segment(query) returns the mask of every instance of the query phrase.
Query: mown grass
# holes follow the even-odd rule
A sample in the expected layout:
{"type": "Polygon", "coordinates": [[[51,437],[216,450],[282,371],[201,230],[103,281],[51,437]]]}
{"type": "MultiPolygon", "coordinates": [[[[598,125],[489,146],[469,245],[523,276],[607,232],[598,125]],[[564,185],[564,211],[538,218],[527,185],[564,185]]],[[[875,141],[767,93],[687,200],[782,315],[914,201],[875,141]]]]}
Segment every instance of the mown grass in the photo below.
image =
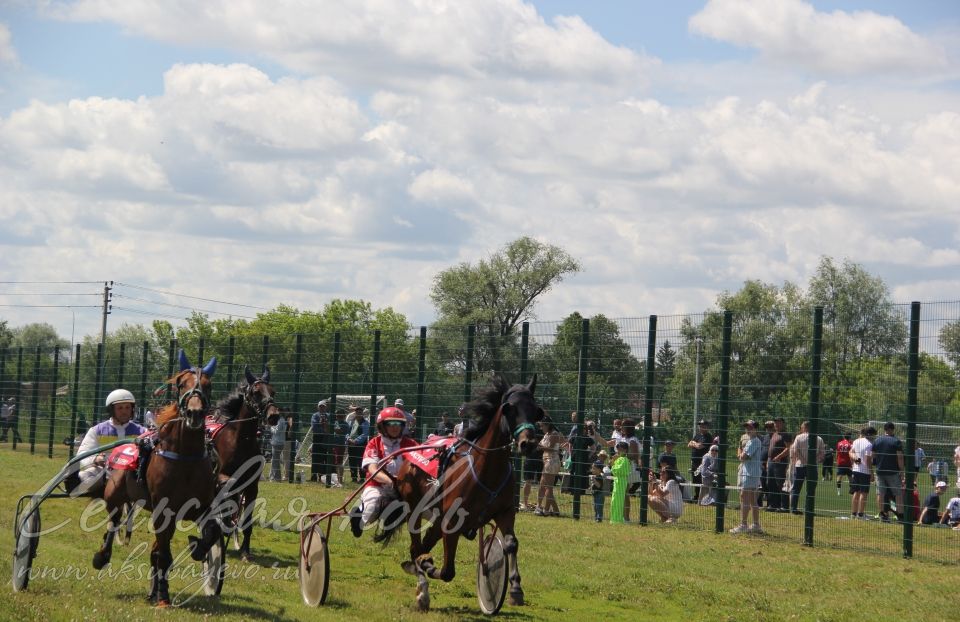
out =
{"type": "MultiPolygon", "coordinates": [[[[529,605],[521,608],[506,606],[500,616],[518,620],[841,620],[861,618],[867,605],[873,620],[944,619],[954,608],[955,565],[899,558],[899,526],[821,519],[840,546],[866,550],[801,547],[802,517],[765,514],[768,536],[748,537],[712,533],[713,511],[688,506],[680,525],[639,527],[521,515],[518,520],[523,581],[529,605]],[[884,550],[888,555],[872,555],[871,549],[884,550]]],[[[475,596],[476,544],[461,542],[457,578],[449,584],[432,583],[433,612],[423,617],[413,607],[414,581],[398,567],[407,554],[405,541],[382,549],[367,537],[356,541],[348,532],[334,531],[331,537],[331,584],[327,605],[316,610],[302,604],[296,577],[298,538],[294,530],[258,529],[254,535],[255,563],[243,563],[230,551],[228,576],[220,599],[197,596],[176,609],[154,610],[145,601],[147,556],[145,552],[126,558],[152,541],[146,528],[136,532],[131,547],[116,547],[111,573],[98,578],[89,561],[101,541],[102,529],[84,531],[78,521],[86,503],[76,500],[50,500],[43,508],[44,528],[66,520],[64,527],[42,536],[34,570],[85,572],[83,577],[34,576],[27,592],[14,594],[10,588],[13,520],[16,498],[38,488],[59,469],[61,462],[10,450],[0,452],[0,468],[7,481],[0,491],[0,526],[7,535],[0,540],[0,551],[7,561],[0,568],[0,620],[140,620],[173,619],[312,620],[481,619],[475,596]]],[[[296,498],[313,511],[329,509],[341,503],[346,493],[313,485],[264,484],[261,493],[269,501],[265,515],[295,526],[296,498]]],[[[959,531],[919,530],[922,537],[934,537],[955,563],[959,531]]],[[[173,579],[173,590],[189,588],[186,578],[173,579]]],[[[179,550],[185,546],[185,533],[174,541],[179,550]]],[[[591,512],[588,498],[584,498],[584,513],[591,512]]]]}

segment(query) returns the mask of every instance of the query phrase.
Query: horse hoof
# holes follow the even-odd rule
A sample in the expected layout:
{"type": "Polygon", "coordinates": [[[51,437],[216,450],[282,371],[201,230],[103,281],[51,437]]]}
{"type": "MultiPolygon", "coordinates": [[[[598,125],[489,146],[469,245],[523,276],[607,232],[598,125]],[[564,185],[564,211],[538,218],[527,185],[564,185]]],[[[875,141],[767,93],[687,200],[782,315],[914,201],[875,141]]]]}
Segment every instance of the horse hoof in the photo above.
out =
{"type": "Polygon", "coordinates": [[[253,559],[254,559],[252,555],[248,553],[244,553],[239,557],[241,557],[241,561],[249,563],[253,561],[253,559]]]}
{"type": "Polygon", "coordinates": [[[524,596],[522,592],[516,594],[512,592],[509,596],[509,604],[512,606],[525,606],[524,596]]]}
{"type": "Polygon", "coordinates": [[[164,609],[169,607],[170,605],[170,601],[166,599],[158,599],[155,605],[155,608],[160,609],[164,609]]]}
{"type": "Polygon", "coordinates": [[[99,552],[94,554],[92,562],[94,569],[100,570],[108,564],[110,560],[109,556],[107,556],[99,552]]]}
{"type": "Polygon", "coordinates": [[[400,563],[401,567],[407,574],[416,575],[416,564],[412,561],[408,560],[400,563]]]}
{"type": "Polygon", "coordinates": [[[429,593],[426,592],[418,594],[416,599],[418,611],[423,612],[428,612],[430,608],[430,602],[429,593]]]}

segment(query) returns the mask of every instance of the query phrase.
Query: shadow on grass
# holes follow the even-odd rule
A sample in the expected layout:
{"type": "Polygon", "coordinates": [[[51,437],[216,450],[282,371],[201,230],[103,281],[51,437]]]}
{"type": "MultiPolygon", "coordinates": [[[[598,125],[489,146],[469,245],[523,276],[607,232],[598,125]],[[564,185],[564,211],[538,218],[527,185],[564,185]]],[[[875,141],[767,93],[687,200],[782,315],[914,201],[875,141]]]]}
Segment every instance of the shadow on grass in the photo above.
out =
{"type": "MultiPolygon", "coordinates": [[[[197,596],[186,601],[169,607],[171,611],[182,610],[203,616],[216,615],[234,615],[243,620],[261,620],[292,621],[297,618],[286,617],[284,608],[274,611],[268,611],[248,603],[254,603],[253,599],[241,595],[237,596],[231,595],[228,601],[221,600],[222,597],[197,596]]],[[[116,600],[127,603],[139,601],[145,609],[156,609],[143,592],[124,592],[116,594],[116,600]]],[[[338,608],[343,608],[347,605],[339,601],[329,601],[323,607],[338,608]]],[[[176,602],[176,596],[172,599],[176,602]]]]}
{"type": "MultiPolygon", "coordinates": [[[[448,607],[431,607],[431,613],[438,613],[449,619],[455,619],[459,621],[474,621],[478,622],[484,620],[490,621],[491,617],[482,613],[480,609],[456,606],[448,607]]],[[[532,619],[533,616],[523,611],[523,607],[512,607],[505,604],[496,617],[499,619],[526,620],[532,619]]]]}
{"type": "Polygon", "coordinates": [[[286,555],[280,556],[269,554],[265,554],[253,553],[247,562],[241,562],[239,552],[231,550],[228,553],[227,558],[230,563],[247,563],[251,565],[266,569],[280,568],[281,569],[287,566],[297,566],[299,563],[299,557],[294,555],[286,555]]]}

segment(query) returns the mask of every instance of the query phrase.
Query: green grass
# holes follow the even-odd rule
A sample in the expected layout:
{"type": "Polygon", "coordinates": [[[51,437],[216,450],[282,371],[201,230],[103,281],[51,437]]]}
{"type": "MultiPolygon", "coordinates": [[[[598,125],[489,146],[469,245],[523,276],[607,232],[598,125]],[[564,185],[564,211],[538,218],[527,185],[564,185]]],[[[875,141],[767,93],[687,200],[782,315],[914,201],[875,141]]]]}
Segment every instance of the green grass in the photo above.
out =
{"type": "MultiPolygon", "coordinates": [[[[818,518],[818,533],[844,549],[801,547],[802,518],[776,514],[763,524],[770,536],[750,537],[712,533],[712,510],[688,506],[679,526],[617,526],[521,514],[518,520],[521,567],[528,605],[521,608],[505,606],[501,617],[519,620],[843,620],[862,617],[868,595],[883,595],[882,606],[870,606],[872,620],[943,619],[954,607],[955,566],[949,564],[900,559],[899,526],[818,518]]],[[[44,528],[66,519],[68,525],[42,537],[34,570],[87,572],[83,577],[34,576],[27,592],[14,594],[10,588],[13,513],[17,497],[37,489],[60,468],[62,460],[0,450],[0,467],[7,481],[0,493],[0,526],[7,535],[0,540],[0,551],[7,561],[0,567],[0,620],[140,620],[173,619],[312,620],[481,619],[475,596],[476,544],[461,542],[457,578],[449,584],[432,582],[433,612],[423,617],[413,609],[414,580],[400,570],[399,562],[406,557],[406,540],[382,550],[367,537],[356,541],[348,532],[334,531],[331,537],[331,584],[327,605],[316,610],[302,604],[296,577],[298,541],[296,532],[259,529],[254,534],[255,563],[243,563],[230,552],[228,576],[220,599],[199,596],[176,610],[155,611],[146,603],[147,579],[135,577],[136,569],[148,567],[146,552],[123,560],[151,541],[147,529],[138,530],[130,547],[115,547],[113,569],[118,576],[98,578],[89,563],[101,540],[102,529],[84,531],[78,522],[86,503],[78,500],[51,500],[42,507],[44,528]]],[[[291,500],[302,497],[310,510],[327,510],[341,503],[346,493],[313,485],[264,484],[261,494],[270,500],[266,514],[295,525],[295,517],[286,510],[291,500]]],[[[918,543],[927,537],[956,563],[960,532],[918,528],[918,543]]],[[[188,582],[180,577],[170,582],[174,591],[186,587],[188,582]]],[[[174,546],[183,550],[185,534],[178,534],[174,546]]],[[[588,497],[582,510],[592,512],[588,497]]]]}

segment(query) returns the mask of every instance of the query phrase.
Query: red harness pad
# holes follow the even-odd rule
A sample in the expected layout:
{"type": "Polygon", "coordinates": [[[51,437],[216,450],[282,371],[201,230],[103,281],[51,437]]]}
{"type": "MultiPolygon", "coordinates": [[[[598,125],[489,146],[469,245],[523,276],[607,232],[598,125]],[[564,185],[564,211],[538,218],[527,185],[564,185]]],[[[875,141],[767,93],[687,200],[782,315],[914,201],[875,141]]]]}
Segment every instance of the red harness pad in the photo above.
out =
{"type": "Polygon", "coordinates": [[[108,468],[115,470],[136,470],[138,465],[139,457],[139,447],[135,444],[126,444],[114,448],[111,452],[107,461],[108,468]]]}
{"type": "Polygon", "coordinates": [[[218,422],[213,419],[208,417],[205,421],[205,428],[207,437],[212,441],[215,437],[224,426],[224,424],[218,422]]]}
{"type": "Polygon", "coordinates": [[[437,458],[437,454],[447,449],[459,440],[457,437],[440,437],[433,435],[429,435],[426,444],[431,446],[403,453],[404,458],[419,468],[432,477],[437,478],[440,459],[437,458]]]}

